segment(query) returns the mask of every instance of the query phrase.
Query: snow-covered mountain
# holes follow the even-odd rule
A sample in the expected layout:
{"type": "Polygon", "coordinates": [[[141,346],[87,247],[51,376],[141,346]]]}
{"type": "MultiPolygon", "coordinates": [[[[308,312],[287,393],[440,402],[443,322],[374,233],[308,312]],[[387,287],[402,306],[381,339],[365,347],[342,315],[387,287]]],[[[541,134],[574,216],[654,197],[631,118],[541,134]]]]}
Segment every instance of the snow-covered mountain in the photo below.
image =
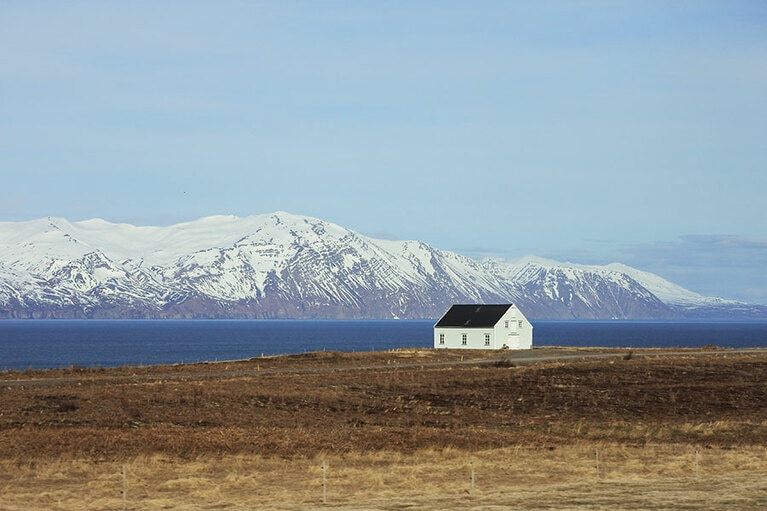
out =
{"type": "Polygon", "coordinates": [[[585,266],[528,258],[517,261],[488,260],[478,261],[416,241],[391,241],[374,239],[318,219],[280,212],[249,217],[215,216],[165,227],[142,227],[99,220],[72,222],[57,217],[23,222],[0,222],[0,317],[42,318],[437,318],[453,303],[515,302],[533,318],[667,318],[693,314],[699,308],[722,311],[746,305],[702,297],[651,274],[621,265],[585,266]]]}

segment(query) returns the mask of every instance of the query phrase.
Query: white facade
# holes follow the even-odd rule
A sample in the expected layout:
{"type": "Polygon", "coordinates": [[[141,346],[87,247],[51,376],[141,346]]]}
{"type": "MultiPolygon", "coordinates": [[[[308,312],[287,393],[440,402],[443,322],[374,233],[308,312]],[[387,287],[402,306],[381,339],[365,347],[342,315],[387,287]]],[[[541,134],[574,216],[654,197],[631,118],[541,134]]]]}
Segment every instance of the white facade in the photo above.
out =
{"type": "Polygon", "coordinates": [[[533,326],[515,305],[510,305],[506,312],[492,325],[473,326],[469,325],[449,326],[434,326],[434,348],[471,349],[484,349],[488,350],[503,349],[532,349],[533,337],[533,326]]]}

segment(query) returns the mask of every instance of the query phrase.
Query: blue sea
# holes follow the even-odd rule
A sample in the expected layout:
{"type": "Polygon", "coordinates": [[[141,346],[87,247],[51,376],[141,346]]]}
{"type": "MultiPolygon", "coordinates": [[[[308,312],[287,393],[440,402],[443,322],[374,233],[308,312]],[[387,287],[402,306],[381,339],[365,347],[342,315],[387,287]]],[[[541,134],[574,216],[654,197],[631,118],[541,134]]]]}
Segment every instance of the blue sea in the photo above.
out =
{"type": "MultiPolygon", "coordinates": [[[[0,370],[78,366],[89,367],[109,367],[125,365],[149,365],[244,359],[258,356],[328,350],[339,351],[379,351],[397,348],[433,347],[432,320],[84,320],[1,320],[0,325],[0,370]]],[[[534,321],[534,346],[625,347],[699,347],[709,345],[724,347],[767,347],[767,321],[741,322],[643,321],[534,321]]]]}

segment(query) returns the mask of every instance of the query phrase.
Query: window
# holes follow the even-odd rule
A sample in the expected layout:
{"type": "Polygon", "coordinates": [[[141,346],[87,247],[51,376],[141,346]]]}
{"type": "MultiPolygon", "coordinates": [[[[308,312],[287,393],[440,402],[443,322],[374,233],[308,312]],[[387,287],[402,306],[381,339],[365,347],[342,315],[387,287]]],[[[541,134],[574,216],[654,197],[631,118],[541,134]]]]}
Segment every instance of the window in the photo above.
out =
{"type": "Polygon", "coordinates": [[[504,323],[505,328],[508,329],[509,327],[509,322],[507,319],[504,323]]]}
{"type": "Polygon", "coordinates": [[[523,324],[523,322],[524,321],[520,320],[518,322],[518,327],[521,328],[522,328],[523,324]]]}
{"type": "Polygon", "coordinates": [[[445,343],[445,334],[440,333],[439,336],[439,343],[440,345],[444,345],[445,343]]]}
{"type": "Polygon", "coordinates": [[[484,336],[484,341],[485,346],[490,346],[490,338],[491,338],[490,334],[486,333],[484,336]]]}
{"type": "Polygon", "coordinates": [[[468,334],[464,333],[462,335],[462,345],[467,345],[467,335],[468,334]]]}

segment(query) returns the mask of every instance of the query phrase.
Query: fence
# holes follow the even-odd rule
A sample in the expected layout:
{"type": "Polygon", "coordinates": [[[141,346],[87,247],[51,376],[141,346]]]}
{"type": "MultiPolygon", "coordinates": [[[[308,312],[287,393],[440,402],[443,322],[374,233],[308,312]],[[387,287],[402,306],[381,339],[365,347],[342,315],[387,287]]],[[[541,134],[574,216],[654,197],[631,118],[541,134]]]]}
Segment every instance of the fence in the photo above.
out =
{"type": "Polygon", "coordinates": [[[361,455],[329,455],[314,459],[291,459],[236,456],[187,461],[157,456],[135,459],[125,463],[73,461],[27,464],[0,463],[0,508],[9,510],[37,508],[56,509],[112,509],[133,510],[166,508],[197,509],[214,506],[247,509],[293,505],[304,507],[331,505],[335,508],[364,504],[372,509],[387,509],[387,503],[407,501],[424,508],[472,506],[480,503],[524,506],[527,501],[540,504],[550,497],[553,507],[562,507],[566,498],[575,503],[598,496],[603,504],[628,498],[653,498],[652,505],[672,509],[678,503],[711,502],[729,492],[728,508],[740,501],[758,508],[767,502],[763,482],[767,477],[767,458],[764,447],[726,449],[691,446],[585,446],[528,448],[523,446],[485,452],[466,453],[452,450],[404,454],[387,452],[361,455]]]}

